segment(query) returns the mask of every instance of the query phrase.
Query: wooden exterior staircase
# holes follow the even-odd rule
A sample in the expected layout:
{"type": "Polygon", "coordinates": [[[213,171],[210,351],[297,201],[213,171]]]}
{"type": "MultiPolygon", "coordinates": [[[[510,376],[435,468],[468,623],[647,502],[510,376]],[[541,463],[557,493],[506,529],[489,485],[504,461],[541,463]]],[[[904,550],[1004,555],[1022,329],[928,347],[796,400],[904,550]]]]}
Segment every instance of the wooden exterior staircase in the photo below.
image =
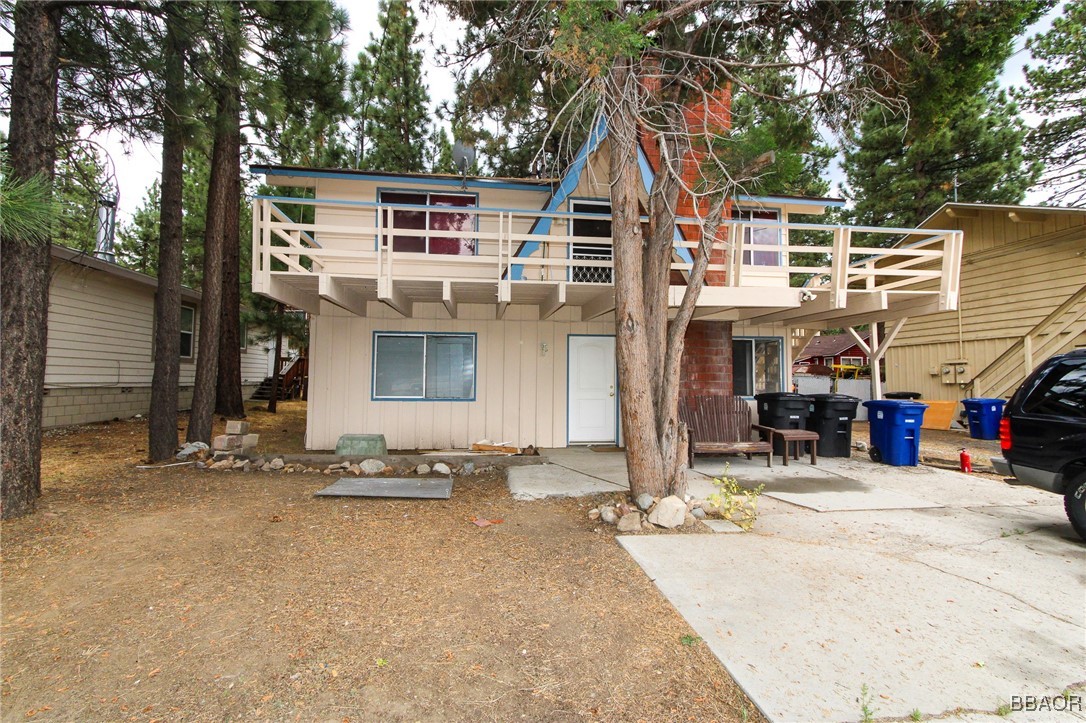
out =
{"type": "MultiPolygon", "coordinates": [[[[290,360],[286,360],[280,374],[278,393],[277,399],[281,401],[296,398],[302,396],[308,375],[308,359],[304,356],[298,356],[290,360]]],[[[269,375],[260,384],[250,397],[251,400],[264,401],[270,400],[272,394],[273,378],[269,375]]]]}
{"type": "Polygon", "coordinates": [[[971,397],[1008,398],[1040,362],[1053,355],[1071,350],[1076,339],[1086,332],[1086,284],[1081,289],[1074,293],[1025,335],[1013,344],[990,364],[974,376],[967,386],[971,397]]]}

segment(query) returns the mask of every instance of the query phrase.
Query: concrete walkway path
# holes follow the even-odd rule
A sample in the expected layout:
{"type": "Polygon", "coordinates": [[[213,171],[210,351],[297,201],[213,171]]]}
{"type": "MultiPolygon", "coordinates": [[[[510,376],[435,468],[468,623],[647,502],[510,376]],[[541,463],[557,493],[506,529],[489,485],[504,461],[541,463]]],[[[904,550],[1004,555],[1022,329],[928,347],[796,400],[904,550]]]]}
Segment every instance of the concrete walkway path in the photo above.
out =
{"type": "MultiPolygon", "coordinates": [[[[960,720],[1007,720],[997,714],[1012,709],[1010,720],[1086,720],[1086,547],[1074,536],[1057,495],[934,468],[896,468],[853,459],[822,459],[816,468],[802,461],[767,469],[763,462],[732,458],[700,458],[689,484],[695,496],[712,492],[711,478],[727,471],[747,486],[765,483],[758,523],[752,533],[622,536],[620,541],[769,719],[781,721],[860,720],[865,717],[907,719],[914,712],[960,720]],[[1012,711],[1029,696],[1048,711],[1012,711]],[[1071,701],[1055,698],[1072,687],[1071,701]]],[[[510,470],[510,489],[523,498],[616,491],[627,487],[624,456],[581,449],[546,451],[553,464],[510,470]]]]}

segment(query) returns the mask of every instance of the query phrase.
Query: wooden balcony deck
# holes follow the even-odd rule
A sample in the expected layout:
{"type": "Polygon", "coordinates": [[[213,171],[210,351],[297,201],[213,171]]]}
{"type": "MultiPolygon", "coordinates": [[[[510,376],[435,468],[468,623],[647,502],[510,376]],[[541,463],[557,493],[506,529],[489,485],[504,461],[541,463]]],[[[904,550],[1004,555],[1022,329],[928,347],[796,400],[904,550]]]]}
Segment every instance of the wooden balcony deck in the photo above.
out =
{"type": "MultiPolygon", "coordinates": [[[[253,207],[253,291],[316,314],[322,300],[362,316],[369,301],[381,302],[410,317],[414,303],[442,303],[454,319],[459,304],[489,304],[500,319],[509,304],[537,306],[542,320],[564,306],[578,307],[583,321],[614,310],[610,237],[573,236],[573,220],[607,220],[599,214],[497,209],[405,206],[329,200],[256,197],[253,207]],[[396,228],[396,212],[451,217],[465,230],[396,228]],[[396,246],[439,247],[471,252],[452,254],[398,250],[396,246]]],[[[696,317],[783,323],[796,329],[812,324],[841,326],[957,309],[962,232],[728,220],[711,250],[710,277],[723,282],[702,287],[696,317]]],[[[697,244],[676,234],[673,279],[687,275],[697,244]]],[[[677,308],[686,286],[672,285],[668,304],[677,308]]],[[[696,225],[696,219],[680,219],[679,224],[696,225]]]]}

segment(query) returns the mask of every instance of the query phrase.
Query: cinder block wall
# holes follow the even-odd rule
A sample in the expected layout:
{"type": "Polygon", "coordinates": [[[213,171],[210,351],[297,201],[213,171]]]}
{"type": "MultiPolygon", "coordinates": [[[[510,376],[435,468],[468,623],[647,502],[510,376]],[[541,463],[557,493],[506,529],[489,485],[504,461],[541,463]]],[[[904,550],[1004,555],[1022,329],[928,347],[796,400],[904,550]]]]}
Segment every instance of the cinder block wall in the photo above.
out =
{"type": "MultiPolygon", "coordinates": [[[[43,428],[48,428],[105,421],[116,418],[127,419],[137,414],[147,415],[150,407],[150,387],[62,387],[46,389],[43,404],[43,428]]],[[[183,386],[179,388],[178,410],[183,411],[191,409],[193,386],[183,386]]],[[[243,399],[248,399],[258,385],[243,385],[243,399]]]]}
{"type": "MultiPolygon", "coordinates": [[[[147,415],[150,405],[150,387],[64,387],[47,389],[43,402],[43,428],[47,428],[104,421],[116,418],[127,419],[137,414],[147,415]]],[[[179,387],[178,410],[188,410],[191,406],[193,388],[189,386],[179,387]]]]}
{"type": "Polygon", "coordinates": [[[680,395],[684,398],[708,395],[732,396],[734,392],[732,362],[732,322],[722,321],[691,321],[686,334],[684,354],[681,367],[680,395]]]}

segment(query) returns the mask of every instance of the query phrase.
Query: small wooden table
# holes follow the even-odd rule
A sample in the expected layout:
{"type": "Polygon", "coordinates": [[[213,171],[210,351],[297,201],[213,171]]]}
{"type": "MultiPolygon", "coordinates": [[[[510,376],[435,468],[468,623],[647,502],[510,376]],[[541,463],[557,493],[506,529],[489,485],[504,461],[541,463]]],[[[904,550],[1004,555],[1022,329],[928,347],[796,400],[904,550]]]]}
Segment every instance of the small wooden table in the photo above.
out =
{"type": "Polygon", "coordinates": [[[773,435],[778,437],[782,440],[784,448],[783,462],[786,467],[789,463],[789,445],[794,444],[792,450],[795,460],[799,459],[800,444],[807,441],[811,442],[811,465],[817,465],[817,445],[819,438],[819,433],[803,429],[773,429],[773,435]]]}

